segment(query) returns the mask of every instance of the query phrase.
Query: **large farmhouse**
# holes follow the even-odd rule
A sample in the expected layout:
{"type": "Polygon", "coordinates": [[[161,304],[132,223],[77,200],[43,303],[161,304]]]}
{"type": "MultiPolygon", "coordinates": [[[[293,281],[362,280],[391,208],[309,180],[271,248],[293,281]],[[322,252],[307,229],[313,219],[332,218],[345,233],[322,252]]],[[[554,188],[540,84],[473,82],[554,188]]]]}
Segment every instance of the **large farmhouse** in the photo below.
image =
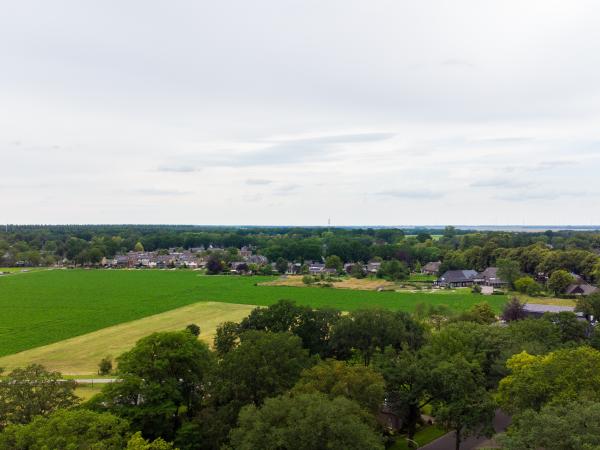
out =
{"type": "Polygon", "coordinates": [[[474,270],[449,270],[444,273],[436,282],[438,286],[445,287],[464,287],[473,285],[478,272],[474,270]]]}
{"type": "Polygon", "coordinates": [[[496,288],[504,287],[507,283],[500,278],[497,273],[498,269],[495,267],[490,267],[479,273],[474,270],[449,270],[439,277],[436,284],[441,287],[448,287],[452,288],[459,287],[466,287],[474,284],[496,288]]]}
{"type": "Polygon", "coordinates": [[[503,287],[508,284],[497,275],[498,269],[497,267],[488,267],[482,272],[478,274],[474,283],[485,286],[490,286],[495,288],[499,288],[503,287]]]}

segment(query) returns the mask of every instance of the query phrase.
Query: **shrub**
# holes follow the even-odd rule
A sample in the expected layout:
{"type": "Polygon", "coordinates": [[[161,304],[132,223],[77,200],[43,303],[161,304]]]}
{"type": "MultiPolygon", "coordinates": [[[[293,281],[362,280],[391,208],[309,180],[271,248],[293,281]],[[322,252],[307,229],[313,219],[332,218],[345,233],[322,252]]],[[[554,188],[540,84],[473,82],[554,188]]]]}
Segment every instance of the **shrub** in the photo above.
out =
{"type": "Polygon", "coordinates": [[[196,336],[199,336],[201,331],[200,327],[197,325],[192,323],[186,326],[186,330],[196,336]]]}
{"type": "Polygon", "coordinates": [[[302,282],[307,285],[311,285],[312,284],[315,282],[314,278],[310,275],[304,275],[302,279],[302,282]]]}
{"type": "Polygon", "coordinates": [[[101,375],[107,375],[111,373],[113,369],[112,358],[111,356],[110,356],[103,357],[98,366],[98,374],[101,375]]]}
{"type": "Polygon", "coordinates": [[[527,277],[522,277],[518,279],[514,282],[515,288],[519,292],[532,296],[540,295],[539,294],[541,291],[541,287],[532,277],[526,276],[527,277]]]}
{"type": "Polygon", "coordinates": [[[524,306],[516,297],[512,297],[510,301],[506,304],[501,315],[502,319],[508,322],[518,320],[525,319],[526,315],[524,308],[524,306]]]}

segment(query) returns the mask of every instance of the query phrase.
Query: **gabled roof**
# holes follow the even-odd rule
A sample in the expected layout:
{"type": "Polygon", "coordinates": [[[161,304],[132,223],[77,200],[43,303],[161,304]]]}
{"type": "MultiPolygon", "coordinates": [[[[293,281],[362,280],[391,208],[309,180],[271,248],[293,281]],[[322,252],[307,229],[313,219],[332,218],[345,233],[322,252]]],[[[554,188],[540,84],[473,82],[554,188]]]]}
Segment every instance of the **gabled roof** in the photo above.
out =
{"type": "Polygon", "coordinates": [[[441,265],[441,261],[437,261],[435,262],[430,262],[426,263],[423,267],[423,270],[432,271],[438,271],[441,265]]]}
{"type": "Polygon", "coordinates": [[[499,277],[497,273],[498,269],[497,267],[489,267],[477,275],[477,279],[482,279],[488,282],[503,283],[505,282],[499,277]]]}
{"type": "Polygon", "coordinates": [[[568,286],[565,292],[568,295],[577,295],[575,294],[588,295],[592,294],[600,290],[594,286],[584,282],[580,283],[575,283],[568,286]]]}
{"type": "Polygon", "coordinates": [[[471,281],[478,275],[477,271],[473,270],[449,270],[444,273],[438,280],[438,282],[445,283],[458,283],[462,282],[471,281]]]}

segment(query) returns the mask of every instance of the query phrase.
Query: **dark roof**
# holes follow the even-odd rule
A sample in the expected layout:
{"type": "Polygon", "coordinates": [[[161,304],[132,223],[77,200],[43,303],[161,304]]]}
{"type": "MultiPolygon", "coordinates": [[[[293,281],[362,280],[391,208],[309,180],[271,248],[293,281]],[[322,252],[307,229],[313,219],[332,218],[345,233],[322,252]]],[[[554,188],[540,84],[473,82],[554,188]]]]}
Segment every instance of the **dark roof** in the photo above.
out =
{"type": "Polygon", "coordinates": [[[565,292],[568,295],[580,294],[583,295],[589,295],[598,291],[598,288],[587,283],[578,283],[572,284],[568,286],[565,292]]]}
{"type": "Polygon", "coordinates": [[[478,275],[477,271],[473,270],[449,270],[444,273],[438,280],[438,282],[443,283],[458,283],[462,282],[471,281],[478,275]]]}
{"type": "Polygon", "coordinates": [[[441,262],[439,261],[435,262],[430,262],[426,263],[423,267],[423,270],[432,271],[433,271],[437,272],[439,269],[441,265],[441,262]]]}
{"type": "Polygon", "coordinates": [[[497,273],[498,269],[497,267],[489,267],[485,269],[485,270],[478,274],[476,278],[485,280],[486,282],[503,283],[505,282],[499,277],[497,273]]]}

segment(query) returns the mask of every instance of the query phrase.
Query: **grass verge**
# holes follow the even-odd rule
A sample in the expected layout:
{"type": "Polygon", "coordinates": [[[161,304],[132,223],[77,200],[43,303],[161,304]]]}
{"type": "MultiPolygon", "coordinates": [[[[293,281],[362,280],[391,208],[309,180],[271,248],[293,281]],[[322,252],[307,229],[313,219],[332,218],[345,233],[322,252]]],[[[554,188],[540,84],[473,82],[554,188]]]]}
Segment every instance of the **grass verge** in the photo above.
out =
{"type": "MultiPolygon", "coordinates": [[[[436,425],[427,425],[429,426],[422,427],[415,435],[414,441],[418,443],[419,447],[422,447],[439,438],[447,433],[447,431],[440,427],[436,425]]],[[[389,450],[409,450],[408,442],[406,440],[406,436],[399,436],[394,445],[389,448],[389,450]]]]}

